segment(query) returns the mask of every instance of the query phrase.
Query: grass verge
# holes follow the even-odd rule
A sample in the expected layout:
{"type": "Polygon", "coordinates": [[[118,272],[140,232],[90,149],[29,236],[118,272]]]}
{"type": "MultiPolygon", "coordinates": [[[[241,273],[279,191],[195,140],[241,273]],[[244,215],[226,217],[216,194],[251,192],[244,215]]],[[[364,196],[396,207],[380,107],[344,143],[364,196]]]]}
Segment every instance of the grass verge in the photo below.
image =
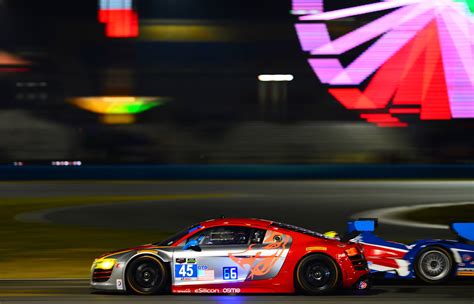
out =
{"type": "Polygon", "coordinates": [[[230,194],[187,194],[185,195],[126,196],[105,196],[83,197],[48,198],[33,199],[27,198],[0,198],[0,279],[37,279],[60,278],[88,278],[91,264],[94,258],[100,254],[112,250],[130,247],[160,240],[168,236],[172,231],[164,231],[94,228],[35,223],[26,223],[17,221],[13,218],[19,214],[39,211],[46,209],[66,207],[70,206],[145,201],[152,203],[159,203],[160,201],[223,198],[230,194]]]}
{"type": "Polygon", "coordinates": [[[471,204],[455,206],[435,207],[429,207],[406,212],[398,214],[398,217],[412,221],[424,223],[435,224],[448,225],[455,221],[459,221],[474,222],[474,203],[471,204]]]}

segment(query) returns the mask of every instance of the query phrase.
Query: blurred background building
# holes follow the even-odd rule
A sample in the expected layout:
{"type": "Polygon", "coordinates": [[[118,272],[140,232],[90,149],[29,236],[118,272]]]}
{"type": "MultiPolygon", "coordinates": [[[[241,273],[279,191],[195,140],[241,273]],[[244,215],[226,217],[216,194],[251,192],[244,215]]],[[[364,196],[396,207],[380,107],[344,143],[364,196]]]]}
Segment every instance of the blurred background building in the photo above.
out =
{"type": "MultiPolygon", "coordinates": [[[[379,163],[471,163],[474,150],[472,136],[473,120],[438,121],[432,122],[414,119],[407,128],[381,128],[360,119],[359,114],[348,111],[333,98],[315,76],[300,45],[294,26],[298,17],[289,13],[292,8],[290,0],[241,0],[237,1],[195,0],[99,0],[56,1],[0,0],[0,162],[48,163],[57,160],[80,160],[84,163],[379,163]],[[284,81],[264,81],[259,75],[292,75],[284,81]]],[[[363,18],[343,20],[334,24],[330,33],[336,37],[372,20],[372,15],[363,18]]],[[[339,9],[348,3],[338,1],[330,4],[339,9]]],[[[360,0],[356,3],[372,3],[377,1],[360,0]]]]}

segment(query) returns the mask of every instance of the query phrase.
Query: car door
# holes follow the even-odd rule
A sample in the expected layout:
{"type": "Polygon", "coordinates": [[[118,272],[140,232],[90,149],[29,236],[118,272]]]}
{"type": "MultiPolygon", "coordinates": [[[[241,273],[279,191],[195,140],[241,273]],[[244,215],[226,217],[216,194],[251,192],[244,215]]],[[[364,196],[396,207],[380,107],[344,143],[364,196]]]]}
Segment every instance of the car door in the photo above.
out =
{"type": "MultiPolygon", "coordinates": [[[[199,241],[199,249],[195,248],[187,248],[182,244],[176,248],[174,252],[172,265],[173,285],[177,286],[190,285],[219,284],[245,281],[249,273],[249,269],[241,268],[232,258],[233,255],[237,255],[247,251],[252,241],[256,241],[251,236],[257,231],[261,231],[260,234],[265,234],[264,230],[249,228],[251,227],[229,226],[220,226],[206,229],[198,233],[187,240],[187,243],[193,241],[199,241]]],[[[244,255],[250,258],[254,252],[248,252],[244,255]]]]}
{"type": "Polygon", "coordinates": [[[174,253],[172,269],[173,275],[173,282],[174,286],[209,284],[217,284],[241,282],[248,280],[255,280],[268,279],[276,276],[283,265],[291,244],[291,236],[279,233],[247,227],[231,226],[225,226],[206,229],[190,238],[187,242],[198,240],[200,251],[182,246],[178,246],[174,253]]]}

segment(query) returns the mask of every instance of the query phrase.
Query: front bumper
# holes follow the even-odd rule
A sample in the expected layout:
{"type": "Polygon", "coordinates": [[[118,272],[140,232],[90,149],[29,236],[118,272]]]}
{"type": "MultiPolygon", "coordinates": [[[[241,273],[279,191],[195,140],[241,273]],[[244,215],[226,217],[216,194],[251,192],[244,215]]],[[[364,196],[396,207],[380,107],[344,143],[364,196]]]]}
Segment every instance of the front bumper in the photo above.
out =
{"type": "Polygon", "coordinates": [[[112,273],[108,279],[104,280],[97,281],[97,279],[95,279],[93,274],[95,269],[92,269],[90,283],[90,287],[95,290],[104,291],[126,291],[126,287],[123,268],[119,266],[119,268],[115,267],[112,269],[112,273]]]}

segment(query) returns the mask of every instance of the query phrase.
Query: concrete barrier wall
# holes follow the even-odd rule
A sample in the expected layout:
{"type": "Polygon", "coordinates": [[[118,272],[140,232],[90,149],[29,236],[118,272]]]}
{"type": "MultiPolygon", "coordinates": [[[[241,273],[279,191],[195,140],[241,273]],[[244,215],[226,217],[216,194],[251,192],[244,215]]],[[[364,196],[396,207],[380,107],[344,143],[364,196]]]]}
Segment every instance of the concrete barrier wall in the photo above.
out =
{"type": "Polygon", "coordinates": [[[132,165],[110,166],[91,165],[78,167],[28,166],[22,167],[0,166],[0,179],[5,181],[12,180],[206,180],[219,179],[230,180],[235,179],[260,180],[317,179],[382,179],[386,178],[397,179],[474,179],[474,165],[132,165]]]}

